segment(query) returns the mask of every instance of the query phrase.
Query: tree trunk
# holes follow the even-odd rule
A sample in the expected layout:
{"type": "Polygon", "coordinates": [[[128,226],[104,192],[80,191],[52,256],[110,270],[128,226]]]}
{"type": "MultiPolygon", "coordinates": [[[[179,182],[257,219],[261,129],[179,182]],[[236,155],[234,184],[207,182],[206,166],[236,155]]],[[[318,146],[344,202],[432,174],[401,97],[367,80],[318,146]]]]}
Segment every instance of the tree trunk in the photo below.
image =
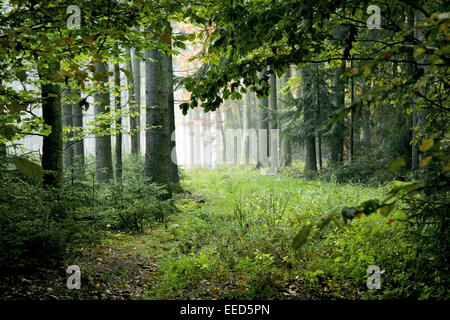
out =
{"type": "Polygon", "coordinates": [[[189,113],[190,131],[189,135],[190,137],[190,163],[191,167],[193,167],[197,164],[196,161],[196,152],[195,154],[196,148],[196,139],[197,131],[196,133],[197,121],[197,114],[195,110],[193,110],[189,113]]]}
{"type": "Polygon", "coordinates": [[[131,138],[131,152],[134,154],[141,154],[141,145],[140,141],[141,133],[140,129],[141,115],[140,117],[141,109],[141,61],[139,57],[134,53],[132,58],[133,84],[134,91],[135,97],[135,111],[139,113],[134,119],[135,124],[136,128],[136,132],[131,138]]]}
{"type": "Polygon", "coordinates": [[[277,103],[277,94],[276,75],[272,73],[270,76],[270,89],[269,102],[268,106],[272,114],[269,125],[270,129],[270,137],[269,141],[270,149],[270,168],[269,170],[271,174],[276,174],[279,170],[279,149],[278,132],[277,134],[278,126],[278,120],[277,112],[278,108],[277,103]]]}
{"type": "Polygon", "coordinates": [[[352,77],[350,86],[352,87],[350,89],[351,93],[351,110],[350,129],[350,148],[349,163],[352,163],[354,155],[354,125],[355,119],[354,113],[355,113],[353,105],[354,97],[354,77],[352,77]]]}
{"type": "Polygon", "coordinates": [[[202,113],[201,127],[202,131],[201,140],[202,165],[202,166],[206,167],[210,167],[211,163],[211,145],[212,145],[211,141],[210,120],[211,122],[210,117],[211,113],[210,112],[206,113],[202,113]]]}
{"type": "MultiPolygon", "coordinates": [[[[286,131],[284,130],[285,124],[281,120],[281,130],[282,128],[281,137],[281,163],[282,167],[288,167],[292,165],[291,143],[286,131]]],[[[281,109],[285,109],[287,106],[287,100],[292,101],[291,93],[289,92],[281,97],[281,109]]],[[[291,76],[290,68],[283,75],[281,81],[283,87],[286,85],[291,76]]]]}
{"type": "Polygon", "coordinates": [[[168,101],[169,99],[168,84],[168,76],[167,57],[157,50],[150,50],[146,52],[146,127],[147,125],[146,136],[145,167],[145,176],[150,178],[153,182],[167,186],[168,193],[167,197],[171,198],[172,194],[170,183],[171,181],[170,172],[171,153],[170,146],[169,121],[168,101]]]}
{"type": "MultiPolygon", "coordinates": [[[[127,93],[128,97],[127,102],[129,112],[136,112],[140,111],[136,107],[136,97],[134,84],[134,80],[133,73],[134,75],[133,62],[133,56],[130,49],[127,47],[126,52],[127,56],[131,59],[126,61],[126,68],[130,73],[126,75],[127,79],[127,93]]],[[[137,123],[137,119],[134,115],[130,115],[129,119],[130,123],[130,130],[132,133],[130,137],[131,143],[130,148],[131,146],[131,154],[134,155],[138,154],[138,142],[137,123]]]]}
{"type": "Polygon", "coordinates": [[[171,157],[170,168],[170,174],[172,183],[179,184],[180,180],[178,170],[178,165],[176,149],[176,137],[175,133],[176,129],[175,124],[175,105],[174,100],[173,77],[173,62],[172,55],[167,56],[168,70],[168,106],[169,128],[169,133],[171,137],[170,142],[171,157]]]}
{"type": "Polygon", "coordinates": [[[305,135],[305,171],[313,172],[317,172],[316,154],[315,135],[315,114],[314,105],[311,99],[306,99],[307,91],[312,89],[311,82],[311,76],[307,75],[307,71],[305,67],[301,69],[301,92],[303,107],[303,113],[305,126],[307,129],[305,135]]]}
{"type": "MultiPolygon", "coordinates": [[[[112,180],[113,176],[111,137],[110,132],[106,133],[108,134],[103,133],[95,138],[96,171],[96,178],[98,182],[103,182],[112,180]]],[[[108,81],[107,69],[105,63],[102,62],[96,65],[96,72],[103,72],[103,80],[98,84],[100,91],[95,93],[95,104],[94,111],[96,118],[106,112],[107,112],[110,104],[110,98],[109,91],[107,87],[108,81]]],[[[103,131],[109,131],[110,129],[110,124],[103,124],[98,127],[103,131]]]]}
{"type": "MultiPolygon", "coordinates": [[[[412,143],[411,152],[411,166],[412,170],[416,170],[419,169],[419,147],[418,143],[412,143]]],[[[417,119],[417,115],[418,113],[415,105],[416,101],[413,101],[412,108],[413,106],[412,115],[412,139],[413,141],[416,137],[417,131],[416,133],[415,126],[416,128],[418,122],[417,119]]]]}
{"type": "MultiPolygon", "coordinates": [[[[412,137],[414,140],[417,136],[421,139],[425,139],[423,132],[420,128],[416,131],[413,127],[420,127],[425,125],[426,117],[426,111],[417,104],[418,97],[413,98],[413,109],[412,124],[413,128],[412,133],[412,137]]],[[[411,166],[413,170],[419,169],[419,165],[423,160],[423,153],[419,153],[419,143],[412,144],[411,159],[411,166]]],[[[414,18],[414,25],[416,26],[420,21],[424,19],[424,15],[416,11],[413,16],[414,18]]],[[[420,41],[424,41],[424,35],[422,30],[416,29],[414,32],[414,37],[420,41]]],[[[423,66],[419,66],[416,68],[424,68],[423,66]]],[[[419,60],[418,63],[423,63],[423,61],[419,60]]],[[[421,93],[424,94],[424,92],[421,93]]]]}
{"type": "Polygon", "coordinates": [[[222,112],[223,106],[222,108],[216,109],[214,112],[215,118],[214,116],[215,122],[215,144],[216,148],[215,149],[215,164],[216,166],[224,164],[223,158],[224,146],[224,132],[222,118],[222,112]]]}
{"type": "MultiPolygon", "coordinates": [[[[257,164],[256,167],[259,168],[264,164],[268,162],[269,145],[268,132],[269,127],[267,113],[264,109],[268,109],[268,99],[265,97],[256,97],[256,101],[258,113],[258,130],[257,134],[258,140],[257,164]]],[[[265,71],[258,73],[258,77],[261,78],[265,71]]]]}
{"type": "Polygon", "coordinates": [[[224,144],[223,160],[224,164],[228,164],[228,160],[227,155],[229,151],[227,148],[227,129],[232,129],[233,127],[233,115],[232,111],[231,100],[227,100],[224,104],[224,111],[223,132],[223,146],[224,144]]]}
{"type": "Polygon", "coordinates": [[[243,146],[242,150],[243,154],[243,163],[245,164],[249,164],[250,160],[250,140],[251,116],[251,112],[250,101],[251,95],[248,88],[248,92],[246,93],[244,97],[243,114],[243,146]]]}
{"type": "MultiPolygon", "coordinates": [[[[370,148],[372,144],[371,123],[370,114],[370,105],[368,104],[365,106],[363,106],[362,116],[363,120],[362,119],[363,125],[362,123],[363,129],[363,135],[364,147],[366,148],[370,148]]],[[[367,91],[367,86],[363,81],[363,92],[367,91]]]]}
{"type": "MultiPolygon", "coordinates": [[[[120,115],[115,122],[115,179],[117,183],[122,184],[122,135],[121,131],[122,123],[122,119],[120,115]]],[[[115,77],[114,82],[115,91],[114,89],[115,97],[115,112],[117,113],[121,111],[121,97],[120,74],[120,67],[117,62],[114,66],[114,73],[115,77]]]]}
{"type": "MultiPolygon", "coordinates": [[[[425,106],[417,108],[417,104],[415,103],[413,104],[416,116],[416,126],[421,127],[426,126],[427,110],[425,106]]],[[[415,12],[414,19],[414,26],[418,25],[421,21],[425,19],[424,13],[419,12],[415,12]]],[[[425,38],[422,28],[417,28],[415,31],[415,38],[419,40],[419,41],[423,43],[425,38]]],[[[418,132],[415,132],[415,135],[419,135],[421,141],[422,140],[426,139],[424,131],[422,128],[419,128],[418,132]]],[[[419,165],[424,160],[425,154],[417,151],[418,153],[418,159],[414,159],[419,165]]],[[[424,60],[418,60],[419,65],[418,66],[419,69],[424,69],[425,67],[423,66],[424,60]]],[[[422,96],[427,96],[425,90],[422,90],[422,96]]],[[[416,165],[416,163],[413,164],[416,165]]]]}
{"type": "Polygon", "coordinates": [[[51,133],[43,138],[43,144],[42,167],[44,171],[44,184],[48,186],[53,186],[57,187],[61,185],[63,181],[63,148],[62,121],[61,98],[61,90],[59,85],[51,83],[51,78],[53,73],[60,69],[60,63],[56,61],[48,61],[49,69],[41,69],[39,72],[41,82],[42,106],[42,112],[44,124],[51,127],[51,133]]]}
{"type": "Polygon", "coordinates": [[[322,156],[322,140],[321,123],[322,121],[321,116],[321,112],[320,91],[320,86],[319,69],[316,65],[315,72],[315,91],[316,107],[317,105],[316,112],[316,117],[315,121],[317,130],[317,145],[318,157],[319,167],[321,171],[323,169],[322,156]]]}
{"type": "MultiPolygon", "coordinates": [[[[68,170],[73,168],[74,161],[74,153],[73,142],[69,141],[65,142],[63,140],[63,161],[64,169],[68,170]]],[[[73,126],[72,108],[72,104],[68,103],[64,103],[62,107],[62,127],[68,127],[72,128],[73,126]]],[[[64,138],[69,139],[73,136],[72,132],[64,133],[64,138]]],[[[65,97],[70,91],[70,89],[66,89],[62,92],[65,97]]]]}
{"type": "MultiPolygon", "coordinates": [[[[81,139],[74,142],[73,148],[74,158],[74,162],[77,174],[84,174],[85,157],[84,144],[84,139],[81,139]]],[[[72,106],[72,117],[73,127],[78,128],[83,128],[83,114],[82,109],[79,104],[75,103],[72,106]]],[[[78,95],[80,93],[77,91],[78,95]]]]}
{"type": "MultiPolygon", "coordinates": [[[[343,125],[342,120],[338,122],[334,123],[329,140],[330,144],[330,163],[339,163],[343,162],[343,146],[344,142],[343,129],[343,125]]],[[[341,75],[343,75],[345,71],[345,61],[342,61],[341,66],[337,68],[333,82],[335,102],[335,107],[337,111],[343,108],[345,103],[345,85],[341,79],[341,75]]]]}
{"type": "MultiPolygon", "coordinates": [[[[415,140],[417,133],[418,133],[415,128],[418,124],[418,115],[419,113],[416,105],[417,103],[417,98],[413,95],[411,99],[412,109],[411,118],[408,120],[411,124],[411,140],[415,140]]],[[[419,144],[411,141],[411,170],[419,170],[419,144]]],[[[407,13],[406,23],[411,29],[418,22],[415,14],[414,9],[410,9],[407,13]]],[[[412,64],[406,66],[410,74],[415,76],[417,69],[416,65],[412,64]]],[[[414,47],[410,47],[407,53],[407,58],[414,62],[414,47]]],[[[419,32],[415,31],[410,36],[417,37],[419,32]]]]}

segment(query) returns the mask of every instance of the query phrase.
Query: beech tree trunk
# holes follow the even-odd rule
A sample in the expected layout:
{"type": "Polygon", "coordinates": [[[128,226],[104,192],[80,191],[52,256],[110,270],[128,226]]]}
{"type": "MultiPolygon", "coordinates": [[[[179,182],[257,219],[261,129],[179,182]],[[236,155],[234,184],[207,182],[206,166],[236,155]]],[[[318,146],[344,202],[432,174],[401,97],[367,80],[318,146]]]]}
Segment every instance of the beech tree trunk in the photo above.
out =
{"type": "Polygon", "coordinates": [[[167,186],[168,193],[168,197],[172,196],[170,184],[171,180],[170,173],[171,152],[170,147],[169,120],[168,101],[169,99],[167,57],[157,50],[146,51],[146,126],[147,124],[146,137],[145,166],[145,176],[149,177],[153,182],[167,186]]]}
{"type": "MultiPolygon", "coordinates": [[[[269,127],[267,113],[264,109],[268,108],[268,97],[256,97],[256,102],[258,113],[258,129],[257,131],[258,143],[257,162],[256,167],[259,168],[265,163],[267,163],[268,159],[269,151],[269,146],[268,131],[269,127]]],[[[265,71],[258,73],[258,77],[261,78],[265,71]]]]}
{"type": "MultiPolygon", "coordinates": [[[[122,123],[122,118],[118,117],[115,122],[115,127],[116,131],[115,138],[115,178],[116,182],[120,184],[122,181],[122,135],[121,131],[122,123]]],[[[121,111],[121,98],[120,75],[120,67],[117,62],[114,66],[114,76],[115,74],[114,82],[115,104],[114,104],[116,113],[121,111]]]]}
{"type": "Polygon", "coordinates": [[[315,115],[314,104],[311,98],[307,99],[307,92],[313,89],[311,83],[311,75],[307,75],[307,71],[304,67],[301,70],[301,92],[303,107],[303,115],[305,126],[307,129],[305,133],[305,171],[313,172],[317,172],[316,154],[315,135],[315,115]]]}
{"type": "Polygon", "coordinates": [[[318,154],[317,156],[319,165],[319,169],[322,170],[323,169],[322,154],[322,133],[320,127],[321,129],[322,119],[321,109],[320,94],[320,87],[319,70],[317,66],[316,65],[315,72],[315,89],[316,111],[316,117],[315,122],[317,130],[318,128],[317,135],[317,150],[318,154]]]}
{"type": "MultiPolygon", "coordinates": [[[[63,161],[64,169],[68,170],[72,168],[74,163],[74,149],[72,141],[63,142],[63,161]]],[[[62,127],[73,127],[72,104],[68,103],[64,103],[62,107],[62,127]]],[[[63,134],[64,138],[69,139],[74,135],[71,132],[63,134]]],[[[66,89],[62,92],[65,97],[70,91],[70,89],[66,89]]]]}
{"type": "Polygon", "coordinates": [[[279,148],[278,135],[275,130],[278,130],[278,122],[277,118],[278,118],[276,113],[278,109],[277,100],[277,94],[276,75],[272,73],[270,76],[270,86],[269,105],[269,109],[272,114],[269,125],[270,133],[269,145],[270,147],[270,173],[274,174],[278,173],[279,169],[279,148]]]}
{"type": "Polygon", "coordinates": [[[139,57],[134,52],[132,59],[133,84],[133,88],[135,97],[135,110],[138,114],[133,121],[135,126],[136,132],[131,138],[131,152],[134,154],[141,154],[141,134],[140,129],[141,115],[140,117],[141,109],[140,110],[141,105],[141,61],[139,57]]]}
{"type": "MultiPolygon", "coordinates": [[[[82,174],[84,171],[85,160],[84,139],[76,140],[73,145],[74,163],[76,170],[76,172],[82,174]]],[[[79,104],[75,103],[72,106],[72,123],[73,127],[78,128],[83,128],[83,113],[82,109],[79,104]]],[[[76,90],[77,94],[80,93],[76,90]]]]}
{"type": "MultiPolygon", "coordinates": [[[[282,167],[288,167],[292,165],[291,144],[290,140],[287,134],[284,129],[283,121],[281,121],[281,163],[282,167]]],[[[292,100],[292,97],[290,91],[281,97],[281,110],[286,108],[287,100],[292,100]]],[[[286,85],[291,76],[290,67],[283,75],[281,81],[283,87],[286,85]]]]}
{"type": "MultiPolygon", "coordinates": [[[[110,132],[106,132],[95,138],[96,171],[96,178],[98,182],[105,182],[113,179],[113,173],[111,137],[110,132]]],[[[108,88],[106,86],[108,82],[107,68],[104,62],[96,64],[96,72],[103,72],[103,80],[98,84],[100,91],[95,93],[95,104],[94,111],[96,118],[106,112],[107,112],[110,104],[110,97],[108,88]]],[[[103,124],[98,127],[104,132],[110,130],[110,124],[103,124]]]]}
{"type": "Polygon", "coordinates": [[[63,146],[62,123],[61,96],[61,91],[60,86],[51,82],[52,74],[60,69],[60,63],[57,61],[49,61],[48,64],[49,68],[39,70],[39,75],[41,82],[42,107],[43,123],[51,127],[51,133],[43,138],[43,144],[42,167],[44,171],[44,176],[43,181],[45,185],[57,187],[61,185],[63,181],[63,146]]]}
{"type": "Polygon", "coordinates": [[[179,184],[180,180],[178,170],[178,164],[176,148],[176,137],[175,133],[176,129],[175,122],[175,105],[174,100],[173,77],[173,62],[172,55],[167,56],[168,70],[168,111],[169,123],[170,145],[171,154],[170,169],[170,175],[172,183],[179,184]]]}
{"type": "MultiPolygon", "coordinates": [[[[330,163],[339,163],[343,162],[343,146],[344,142],[343,129],[343,125],[342,121],[334,123],[332,128],[330,137],[329,141],[330,157],[330,163]]],[[[342,61],[341,66],[336,69],[335,75],[333,83],[334,91],[335,106],[336,110],[343,109],[345,102],[345,84],[341,78],[345,71],[345,61],[342,61]]]]}
{"type": "Polygon", "coordinates": [[[243,113],[243,146],[242,150],[243,156],[243,163],[245,164],[249,164],[250,160],[250,141],[251,117],[251,110],[250,103],[251,95],[249,91],[245,94],[244,98],[243,113]]]}
{"type": "MultiPolygon", "coordinates": [[[[126,75],[127,79],[127,91],[128,97],[127,102],[128,110],[131,112],[139,112],[137,107],[135,89],[134,82],[134,78],[133,74],[135,73],[133,66],[133,56],[130,49],[126,49],[127,56],[131,59],[126,61],[126,68],[130,73],[126,75]]],[[[137,118],[131,114],[129,118],[130,124],[130,131],[133,133],[130,137],[131,142],[130,144],[131,154],[135,155],[138,154],[138,143],[137,122],[137,118]]]]}

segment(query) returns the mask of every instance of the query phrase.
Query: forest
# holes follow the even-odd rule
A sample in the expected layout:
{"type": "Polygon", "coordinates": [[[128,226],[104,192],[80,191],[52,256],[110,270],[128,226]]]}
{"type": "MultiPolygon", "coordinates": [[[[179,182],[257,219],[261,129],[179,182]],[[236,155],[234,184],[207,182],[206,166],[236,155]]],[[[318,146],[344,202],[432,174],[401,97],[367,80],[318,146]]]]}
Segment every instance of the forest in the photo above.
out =
{"type": "Polygon", "coordinates": [[[450,14],[448,2],[437,0],[152,0],[0,0],[0,300],[411,300],[449,300],[450,145],[449,116],[450,14]]]}

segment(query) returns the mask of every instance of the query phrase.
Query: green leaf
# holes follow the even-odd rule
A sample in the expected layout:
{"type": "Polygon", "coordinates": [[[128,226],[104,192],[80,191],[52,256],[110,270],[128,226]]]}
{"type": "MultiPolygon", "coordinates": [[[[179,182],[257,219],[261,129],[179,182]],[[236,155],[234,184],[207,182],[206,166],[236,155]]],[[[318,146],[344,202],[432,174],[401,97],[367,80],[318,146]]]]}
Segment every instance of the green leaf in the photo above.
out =
{"type": "Polygon", "coordinates": [[[419,48],[415,50],[413,54],[414,58],[418,58],[422,56],[425,53],[426,49],[422,47],[419,47],[419,48]]]}
{"type": "Polygon", "coordinates": [[[347,75],[351,77],[355,76],[358,73],[359,69],[354,67],[347,70],[347,75]]]}
{"type": "Polygon", "coordinates": [[[293,248],[296,250],[300,249],[306,242],[311,231],[312,227],[312,225],[306,225],[308,226],[304,226],[295,237],[293,240],[293,248]]]}
{"type": "Polygon", "coordinates": [[[431,161],[433,157],[431,156],[429,156],[423,160],[420,165],[421,168],[422,166],[422,168],[428,165],[430,161],[431,161]]]}
{"type": "Polygon", "coordinates": [[[99,82],[103,81],[104,75],[104,73],[100,71],[100,72],[93,73],[95,74],[93,76],[96,81],[99,82]]]}
{"type": "Polygon", "coordinates": [[[174,44],[174,46],[178,47],[182,49],[186,49],[186,47],[184,43],[180,41],[176,41],[174,44]]]}
{"type": "Polygon", "coordinates": [[[125,74],[127,78],[129,78],[133,75],[132,74],[129,70],[122,68],[119,69],[125,74]]]}
{"type": "Polygon", "coordinates": [[[193,41],[195,40],[196,36],[196,35],[192,33],[193,34],[189,34],[187,37],[187,40],[192,42],[193,41]]]}
{"type": "Polygon", "coordinates": [[[15,161],[15,165],[17,169],[18,170],[23,174],[27,176],[34,176],[32,175],[38,176],[42,176],[43,174],[43,170],[41,166],[33,162],[26,159],[20,158],[16,158],[15,161]]]}
{"type": "Polygon", "coordinates": [[[13,125],[0,125],[0,137],[4,137],[7,140],[9,140],[13,139],[16,134],[17,130],[13,125]]]}
{"type": "Polygon", "coordinates": [[[13,102],[9,105],[8,106],[8,110],[12,113],[16,113],[21,111],[25,111],[27,109],[27,105],[21,104],[20,104],[17,102],[13,102]]]}
{"type": "Polygon", "coordinates": [[[402,157],[396,157],[391,163],[389,168],[391,172],[395,174],[396,173],[400,170],[400,168],[406,164],[405,159],[402,157]]]}
{"type": "Polygon", "coordinates": [[[27,76],[27,75],[26,71],[22,70],[19,70],[15,72],[16,77],[21,81],[22,81],[22,82],[26,80],[27,76]]]}
{"type": "Polygon", "coordinates": [[[430,138],[430,139],[423,140],[419,148],[420,151],[423,152],[424,152],[430,149],[434,144],[434,139],[430,138]]]}

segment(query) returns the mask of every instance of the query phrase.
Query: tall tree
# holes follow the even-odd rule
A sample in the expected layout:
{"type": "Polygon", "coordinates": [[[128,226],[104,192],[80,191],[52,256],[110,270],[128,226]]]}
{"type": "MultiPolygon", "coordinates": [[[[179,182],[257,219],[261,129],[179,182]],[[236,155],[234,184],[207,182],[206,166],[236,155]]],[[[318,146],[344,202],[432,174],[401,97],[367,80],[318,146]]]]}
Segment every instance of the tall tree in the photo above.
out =
{"type": "Polygon", "coordinates": [[[176,138],[175,134],[176,130],[175,123],[175,117],[174,88],[173,59],[171,54],[167,55],[168,73],[168,111],[169,123],[170,145],[171,154],[170,169],[170,175],[172,183],[179,184],[180,180],[178,170],[178,164],[176,148],[176,138]]]}
{"type": "MultiPolygon", "coordinates": [[[[64,169],[69,169],[73,167],[74,161],[74,150],[72,141],[63,141],[63,159],[64,169]]],[[[72,108],[72,104],[69,102],[64,102],[62,108],[62,123],[63,127],[72,127],[73,125],[72,108]]],[[[70,139],[73,135],[72,131],[64,133],[65,140],[70,139]]],[[[63,96],[67,96],[71,89],[64,89],[63,92],[63,96]]]]}
{"type": "MultiPolygon", "coordinates": [[[[85,156],[84,143],[84,139],[83,138],[75,141],[73,146],[74,162],[76,170],[80,173],[84,173],[85,156]]],[[[78,128],[83,128],[83,111],[80,105],[75,102],[72,106],[72,123],[73,127],[78,128]]],[[[76,90],[77,95],[79,95],[79,91],[76,90]]]]}
{"type": "Polygon", "coordinates": [[[146,59],[145,63],[146,67],[146,124],[147,128],[146,133],[145,168],[145,176],[149,177],[155,183],[166,185],[168,190],[168,198],[172,195],[171,187],[170,166],[171,158],[169,126],[168,93],[168,75],[167,58],[164,54],[157,50],[148,50],[145,55],[146,59]]]}
{"type": "MultiPolygon", "coordinates": [[[[134,85],[134,74],[135,72],[133,66],[133,60],[134,58],[130,48],[126,48],[126,56],[130,58],[126,62],[126,68],[128,72],[126,75],[127,79],[127,96],[128,94],[127,103],[128,109],[130,113],[138,111],[136,99],[136,89],[134,85]]],[[[138,144],[137,123],[137,118],[131,113],[129,118],[130,124],[130,130],[132,133],[130,138],[131,140],[131,153],[134,155],[138,153],[138,144]]]]}
{"type": "MultiPolygon", "coordinates": [[[[291,144],[290,138],[288,134],[285,121],[281,121],[281,130],[282,128],[281,137],[281,166],[285,167],[289,167],[292,163],[291,144]]],[[[280,109],[285,110],[289,101],[292,101],[292,96],[289,90],[281,97],[281,102],[280,109]]],[[[282,87],[286,86],[291,76],[290,68],[283,74],[281,81],[282,87]]]]}
{"type": "MultiPolygon", "coordinates": [[[[350,164],[353,160],[354,154],[354,138],[355,118],[355,110],[353,105],[354,99],[354,77],[351,77],[350,86],[350,101],[351,105],[350,120],[350,144],[349,161],[350,164]]],[[[351,65],[352,67],[352,63],[351,61],[351,65]]]]}
{"type": "Polygon", "coordinates": [[[273,174],[279,172],[279,148],[278,135],[275,130],[278,130],[278,120],[277,113],[278,109],[277,102],[277,86],[276,75],[273,73],[271,73],[269,81],[270,85],[270,92],[268,101],[268,105],[271,115],[269,124],[270,134],[270,138],[269,142],[270,148],[270,172],[273,174]]]}
{"type": "MultiPolygon", "coordinates": [[[[329,145],[330,163],[339,163],[343,162],[343,148],[344,142],[343,125],[342,121],[334,122],[329,139],[329,145]]],[[[335,110],[339,110],[344,108],[345,102],[345,84],[341,77],[345,71],[345,60],[341,61],[341,66],[335,69],[335,73],[333,81],[334,103],[335,110]]]]}
{"type": "MultiPolygon", "coordinates": [[[[121,130],[122,124],[122,120],[121,116],[117,116],[115,122],[115,179],[117,183],[122,183],[122,135],[121,130]]],[[[114,105],[116,113],[120,113],[121,109],[121,95],[122,89],[121,91],[120,74],[120,67],[118,61],[114,65],[114,93],[115,101],[114,105]]],[[[117,45],[116,46],[116,50],[118,50],[117,45]]]]}
{"type": "Polygon", "coordinates": [[[63,181],[63,147],[61,97],[61,89],[59,85],[52,82],[54,74],[60,69],[60,63],[55,59],[51,59],[46,63],[47,67],[41,67],[39,71],[39,76],[41,85],[42,105],[42,112],[44,123],[51,127],[51,133],[43,137],[43,144],[42,167],[44,171],[44,185],[59,187],[63,181]]]}
{"type": "Polygon", "coordinates": [[[310,74],[311,68],[303,67],[300,72],[301,74],[301,102],[302,104],[305,133],[305,171],[316,172],[317,170],[316,156],[315,133],[315,114],[316,112],[314,108],[313,93],[312,83],[313,75],[310,74]]]}
{"type": "Polygon", "coordinates": [[[133,123],[137,131],[131,138],[131,152],[134,154],[141,154],[141,144],[140,140],[141,135],[140,126],[141,119],[140,114],[141,108],[140,110],[141,104],[141,60],[134,51],[132,58],[133,85],[134,92],[135,96],[135,104],[137,108],[135,109],[138,113],[134,119],[133,123]]]}
{"type": "MultiPolygon", "coordinates": [[[[95,138],[96,171],[96,175],[97,181],[102,182],[112,180],[113,174],[112,153],[110,128],[110,124],[105,122],[99,125],[99,129],[103,132],[95,138]]],[[[108,86],[108,74],[105,62],[101,62],[96,65],[96,72],[103,76],[103,78],[98,84],[98,90],[95,94],[95,104],[94,111],[96,118],[107,112],[110,104],[110,96],[108,86]]]]}
{"type": "MultiPolygon", "coordinates": [[[[367,147],[371,147],[372,143],[371,114],[370,108],[370,104],[369,103],[365,103],[363,107],[362,113],[362,117],[363,139],[364,145],[367,149],[367,147]]],[[[362,90],[364,94],[367,90],[367,86],[365,82],[363,82],[363,85],[362,90]]]]}
{"type": "Polygon", "coordinates": [[[226,156],[225,158],[226,150],[226,140],[225,136],[224,119],[224,107],[221,108],[215,111],[216,115],[215,119],[216,123],[216,163],[220,165],[222,165],[226,163],[226,156]]]}
{"type": "MultiPolygon", "coordinates": [[[[256,104],[258,109],[258,133],[257,131],[258,142],[257,163],[256,167],[258,168],[262,166],[263,164],[267,162],[269,153],[269,145],[268,132],[269,126],[267,113],[268,105],[268,98],[263,96],[259,97],[257,96],[256,104]]],[[[264,74],[264,71],[258,73],[258,77],[261,79],[264,74]]]]}
{"type": "Polygon", "coordinates": [[[222,130],[223,136],[222,134],[223,146],[223,163],[227,165],[227,153],[229,152],[227,149],[227,129],[228,129],[232,128],[233,116],[231,106],[232,101],[229,99],[224,102],[223,107],[223,123],[222,127],[223,131],[222,130]]]}
{"type": "Polygon", "coordinates": [[[248,88],[248,90],[244,97],[243,112],[243,149],[242,147],[243,163],[245,164],[249,164],[250,160],[250,138],[251,120],[252,122],[251,113],[251,94],[248,88]]]}
{"type": "MultiPolygon", "coordinates": [[[[418,135],[420,139],[426,139],[424,130],[423,129],[426,124],[427,118],[428,109],[426,105],[422,106],[418,106],[418,104],[414,103],[414,110],[416,114],[416,121],[415,125],[420,128],[415,133],[417,138],[418,135]]],[[[424,14],[422,12],[416,11],[414,15],[414,24],[416,27],[414,36],[420,43],[424,43],[425,36],[422,27],[417,27],[425,18],[424,14]]],[[[424,72],[425,67],[423,65],[425,57],[418,60],[417,68],[420,70],[419,74],[424,72]]],[[[418,162],[421,164],[424,159],[425,155],[424,153],[420,152],[418,156],[418,162]]],[[[419,91],[418,95],[426,96],[426,85],[425,88],[419,91]]],[[[415,154],[414,157],[417,157],[415,154]]]]}
{"type": "Polygon", "coordinates": [[[324,169],[323,168],[322,157],[322,131],[320,127],[321,127],[322,121],[322,110],[320,94],[321,90],[319,70],[319,68],[316,64],[315,69],[315,87],[314,92],[315,90],[316,111],[315,120],[317,136],[317,157],[319,165],[320,170],[324,169]]]}

